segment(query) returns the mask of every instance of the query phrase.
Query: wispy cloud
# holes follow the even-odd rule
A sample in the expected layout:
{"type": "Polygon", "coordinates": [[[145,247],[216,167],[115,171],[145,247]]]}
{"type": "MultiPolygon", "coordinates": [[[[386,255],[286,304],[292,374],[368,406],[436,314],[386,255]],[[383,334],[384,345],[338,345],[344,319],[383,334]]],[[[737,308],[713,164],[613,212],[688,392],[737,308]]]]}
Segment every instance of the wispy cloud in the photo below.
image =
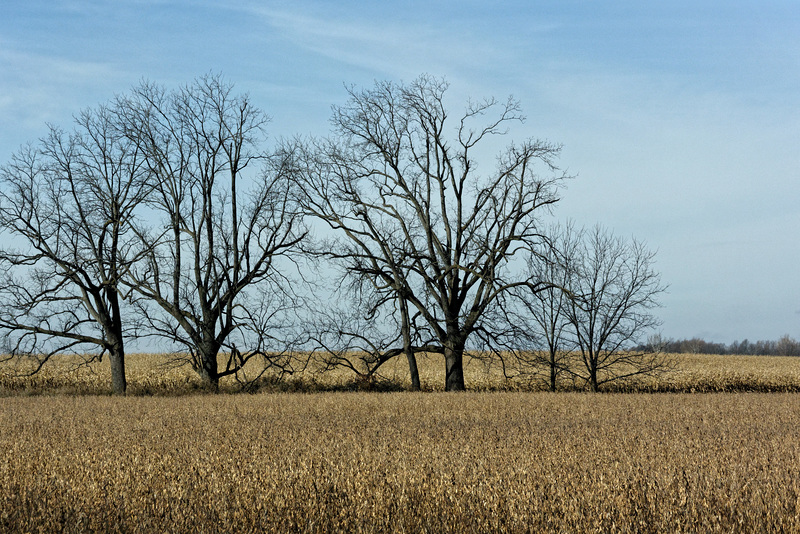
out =
{"type": "Polygon", "coordinates": [[[0,43],[0,71],[3,75],[0,79],[0,121],[7,127],[0,129],[0,147],[17,147],[42,133],[47,122],[65,123],[81,108],[94,105],[111,97],[127,74],[106,63],[89,62],[49,55],[15,51],[5,43],[0,43]]]}
{"type": "MultiPolygon", "coordinates": [[[[341,65],[363,70],[377,76],[408,79],[425,72],[456,78],[460,76],[466,79],[477,71],[494,68],[507,60],[514,61],[508,54],[514,40],[506,41],[506,35],[491,33],[491,40],[463,25],[448,22],[450,18],[436,16],[428,10],[416,16],[388,17],[377,20],[369,14],[362,14],[351,5],[349,9],[325,10],[315,9],[298,2],[290,8],[275,9],[256,6],[237,6],[264,20],[272,31],[298,48],[341,65]]],[[[531,25],[530,33],[552,31],[552,25],[544,24],[539,26],[531,25]]],[[[479,80],[471,79],[472,84],[479,80]]]]}
{"type": "Polygon", "coordinates": [[[454,66],[468,61],[473,64],[485,61],[491,55],[491,51],[467,40],[463,40],[426,25],[405,26],[384,22],[380,24],[364,20],[353,19],[345,20],[332,20],[295,12],[284,11],[263,13],[270,25],[300,47],[338,62],[390,76],[408,76],[418,74],[422,67],[439,71],[446,69],[451,70],[454,66]]]}

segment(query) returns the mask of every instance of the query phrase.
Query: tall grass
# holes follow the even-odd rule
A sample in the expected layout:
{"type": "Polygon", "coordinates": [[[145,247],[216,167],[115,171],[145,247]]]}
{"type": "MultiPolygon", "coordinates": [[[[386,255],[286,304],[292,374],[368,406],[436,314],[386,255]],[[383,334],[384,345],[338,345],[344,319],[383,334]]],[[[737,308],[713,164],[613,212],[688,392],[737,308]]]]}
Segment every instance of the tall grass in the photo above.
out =
{"type": "MultiPolygon", "coordinates": [[[[606,385],[602,389],[609,392],[720,392],[727,391],[800,392],[800,358],[767,356],[719,356],[679,354],[670,356],[675,366],[670,371],[655,377],[644,377],[606,385]]],[[[268,372],[254,383],[247,383],[249,377],[257,376],[263,369],[252,363],[242,381],[230,376],[221,381],[222,392],[253,391],[284,391],[400,390],[411,388],[405,358],[396,358],[382,367],[378,376],[372,381],[358,380],[352,372],[340,369],[323,373],[315,362],[297,368],[302,370],[292,374],[282,375],[268,372]]],[[[110,394],[110,369],[107,361],[85,364],[83,358],[71,356],[54,359],[35,375],[23,376],[30,367],[29,361],[14,360],[0,364],[0,395],[35,394],[110,394]]],[[[131,354],[127,359],[129,393],[135,395],[179,395],[197,392],[203,388],[198,376],[188,366],[176,367],[172,356],[163,354],[131,354]]],[[[483,359],[468,358],[465,363],[465,381],[468,389],[480,391],[541,391],[546,389],[547,370],[518,367],[508,360],[504,368],[497,359],[483,359]]],[[[418,360],[423,391],[439,391],[444,387],[444,365],[440,355],[419,355],[418,360]]],[[[584,385],[564,378],[559,387],[566,391],[583,389],[584,385]]]]}
{"type": "Polygon", "coordinates": [[[282,394],[115,398],[106,396],[5,397],[0,404],[0,532],[602,532],[800,532],[800,405],[795,394],[610,395],[526,393],[413,394],[324,393],[315,395],[282,394]]]}

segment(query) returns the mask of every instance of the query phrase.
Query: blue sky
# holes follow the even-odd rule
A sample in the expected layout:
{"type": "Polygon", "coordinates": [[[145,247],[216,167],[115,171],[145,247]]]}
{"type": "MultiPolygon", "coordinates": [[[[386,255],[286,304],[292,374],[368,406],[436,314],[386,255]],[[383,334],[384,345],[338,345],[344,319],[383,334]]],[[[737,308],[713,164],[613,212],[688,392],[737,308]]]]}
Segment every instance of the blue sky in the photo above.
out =
{"type": "Polygon", "coordinates": [[[6,162],[19,146],[44,134],[46,122],[71,128],[71,117],[83,108],[97,106],[145,79],[173,87],[210,72],[223,74],[273,117],[271,135],[326,134],[331,105],[344,102],[344,84],[367,85],[378,79],[410,81],[423,72],[448,78],[454,113],[468,97],[515,95],[529,119],[511,132],[509,138],[541,137],[564,145],[560,164],[578,177],[569,184],[555,215],[589,225],[600,222],[619,234],[639,238],[658,251],[657,266],[669,288],[660,311],[664,336],[680,338],[698,336],[715,341],[775,339],[784,334],[800,337],[800,1],[634,1],[394,2],[248,1],[168,1],[5,0],[0,8],[0,161],[6,162]]]}

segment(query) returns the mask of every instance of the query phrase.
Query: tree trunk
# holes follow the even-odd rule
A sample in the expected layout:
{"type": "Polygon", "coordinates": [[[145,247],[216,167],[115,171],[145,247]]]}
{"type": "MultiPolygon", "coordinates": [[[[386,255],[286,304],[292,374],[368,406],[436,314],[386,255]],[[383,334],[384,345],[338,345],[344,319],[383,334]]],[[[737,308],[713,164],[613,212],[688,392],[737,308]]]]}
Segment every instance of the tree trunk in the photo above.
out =
{"type": "Polygon", "coordinates": [[[550,378],[549,389],[552,393],[556,391],[557,368],[556,370],[556,352],[551,350],[550,355],[550,378]]]}
{"type": "Polygon", "coordinates": [[[125,369],[125,358],[124,347],[121,341],[112,346],[109,351],[109,357],[111,372],[112,391],[114,395],[126,395],[127,385],[125,369]]]}
{"type": "Polygon", "coordinates": [[[597,371],[596,369],[592,369],[590,373],[590,387],[592,392],[598,392],[599,390],[597,375],[597,371]]]}
{"type": "Polygon", "coordinates": [[[446,378],[445,391],[464,391],[465,387],[463,369],[463,356],[464,348],[461,344],[454,346],[445,345],[445,350],[446,378]]]}
{"type": "Polygon", "coordinates": [[[206,341],[201,344],[199,356],[201,367],[198,371],[201,377],[203,383],[206,388],[215,393],[219,391],[219,376],[217,356],[218,356],[220,345],[214,341],[206,341]]]}
{"type": "Polygon", "coordinates": [[[404,347],[404,351],[408,360],[410,376],[412,384],[412,391],[421,391],[421,386],[416,358],[415,354],[412,348],[411,329],[407,302],[404,298],[400,298],[400,306],[402,321],[402,334],[404,347]]]}
{"type": "Polygon", "coordinates": [[[110,307],[110,316],[105,324],[105,335],[109,356],[111,371],[112,393],[115,395],[125,395],[127,390],[127,385],[125,363],[124,339],[121,319],[122,315],[119,302],[120,298],[116,288],[108,288],[105,295],[110,307]]]}
{"type": "Polygon", "coordinates": [[[204,387],[210,391],[217,393],[219,390],[219,377],[216,367],[212,368],[211,366],[205,358],[203,358],[203,366],[199,373],[204,387]]]}
{"type": "Polygon", "coordinates": [[[412,386],[411,387],[412,391],[421,391],[421,386],[416,358],[416,357],[413,351],[407,351],[406,354],[409,366],[410,378],[411,378],[412,386]]]}

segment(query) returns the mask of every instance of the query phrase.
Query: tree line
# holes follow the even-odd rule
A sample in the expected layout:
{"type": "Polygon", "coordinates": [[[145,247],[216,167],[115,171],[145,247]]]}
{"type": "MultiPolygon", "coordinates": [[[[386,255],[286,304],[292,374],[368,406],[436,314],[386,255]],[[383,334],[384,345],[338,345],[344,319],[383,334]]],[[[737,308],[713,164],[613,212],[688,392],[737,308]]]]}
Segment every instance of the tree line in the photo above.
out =
{"type": "Polygon", "coordinates": [[[640,350],[651,350],[658,346],[661,351],[672,353],[684,353],[730,355],[754,355],[777,356],[800,356],[800,341],[796,340],[787,334],[776,340],[760,340],[752,342],[747,339],[740,341],[735,341],[729,344],[706,341],[700,338],[682,339],[669,339],[665,340],[658,338],[640,346],[640,350]]]}
{"type": "Polygon", "coordinates": [[[654,254],[638,241],[621,239],[599,225],[589,229],[551,222],[567,175],[556,165],[562,147],[537,138],[508,143],[488,164],[484,155],[511,126],[524,120],[518,100],[471,100],[454,118],[446,105],[447,82],[425,75],[410,83],[378,82],[368,89],[349,88],[346,104],[334,106],[327,137],[289,138],[267,145],[268,116],[220,76],[208,75],[172,91],[146,81],[105,104],[79,113],[70,132],[51,126],[45,137],[20,149],[0,170],[0,328],[7,357],[27,355],[42,365],[59,354],[71,352],[110,360],[113,392],[125,393],[125,344],[135,338],[161,345],[195,370],[212,389],[227,375],[240,377],[249,361],[288,373],[314,355],[331,368],[343,366],[371,378],[389,358],[406,357],[414,389],[420,388],[416,357],[420,352],[441,354],[447,390],[464,390],[463,361],[471,354],[491,354],[547,370],[552,390],[564,374],[596,391],[605,382],[659,371],[666,364],[658,350],[630,350],[659,324],[652,312],[664,287],[653,268],[654,254]]]}

